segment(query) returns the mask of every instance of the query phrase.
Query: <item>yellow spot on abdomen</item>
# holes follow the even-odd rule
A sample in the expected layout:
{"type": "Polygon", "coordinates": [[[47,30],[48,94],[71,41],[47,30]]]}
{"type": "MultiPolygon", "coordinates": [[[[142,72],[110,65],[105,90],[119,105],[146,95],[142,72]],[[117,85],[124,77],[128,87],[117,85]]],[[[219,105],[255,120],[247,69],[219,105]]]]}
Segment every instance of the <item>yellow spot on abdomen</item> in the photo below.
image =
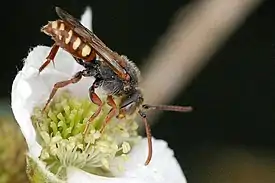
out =
{"type": "Polygon", "coordinates": [[[80,46],[81,42],[80,38],[78,36],[77,39],[74,41],[73,46],[74,51],[75,50],[80,46]]]}
{"type": "Polygon", "coordinates": [[[54,30],[55,29],[59,26],[58,25],[57,21],[53,21],[51,24],[51,26],[54,30]]]}
{"type": "Polygon", "coordinates": [[[62,23],[61,22],[59,29],[60,30],[65,30],[65,25],[62,23]]]}
{"type": "Polygon", "coordinates": [[[91,47],[90,46],[86,44],[83,48],[82,51],[82,56],[85,57],[89,55],[91,51],[91,47]]]}
{"type": "Polygon", "coordinates": [[[68,37],[65,39],[65,43],[68,44],[69,44],[70,41],[73,33],[71,29],[68,33],[68,37]]]}
{"type": "MultiPolygon", "coordinates": [[[[59,29],[61,31],[65,30],[65,26],[64,23],[61,23],[59,29]]],[[[62,35],[59,35],[59,39],[61,40],[62,39],[62,35]]]]}

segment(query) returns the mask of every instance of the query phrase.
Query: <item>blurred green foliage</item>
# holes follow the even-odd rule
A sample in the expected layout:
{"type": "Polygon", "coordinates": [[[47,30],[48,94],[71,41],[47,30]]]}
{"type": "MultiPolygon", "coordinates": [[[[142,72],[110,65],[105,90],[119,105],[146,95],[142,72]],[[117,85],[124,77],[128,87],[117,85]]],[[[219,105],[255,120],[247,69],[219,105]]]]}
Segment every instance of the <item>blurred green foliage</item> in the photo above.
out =
{"type": "Polygon", "coordinates": [[[0,183],[27,183],[28,181],[26,174],[26,163],[25,154],[27,147],[23,136],[17,124],[14,119],[8,102],[0,102],[0,183]]]}

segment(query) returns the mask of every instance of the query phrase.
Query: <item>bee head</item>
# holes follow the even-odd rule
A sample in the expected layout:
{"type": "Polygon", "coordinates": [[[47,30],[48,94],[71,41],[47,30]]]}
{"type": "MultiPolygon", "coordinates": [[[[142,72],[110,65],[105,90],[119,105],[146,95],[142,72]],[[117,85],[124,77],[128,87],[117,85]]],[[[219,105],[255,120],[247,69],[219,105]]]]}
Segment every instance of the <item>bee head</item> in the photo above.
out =
{"type": "Polygon", "coordinates": [[[139,108],[143,102],[144,99],[143,98],[141,91],[137,89],[134,89],[127,95],[122,98],[121,103],[119,110],[119,113],[117,117],[121,119],[122,117],[123,119],[126,115],[130,115],[136,112],[137,108],[138,110],[139,108]]]}

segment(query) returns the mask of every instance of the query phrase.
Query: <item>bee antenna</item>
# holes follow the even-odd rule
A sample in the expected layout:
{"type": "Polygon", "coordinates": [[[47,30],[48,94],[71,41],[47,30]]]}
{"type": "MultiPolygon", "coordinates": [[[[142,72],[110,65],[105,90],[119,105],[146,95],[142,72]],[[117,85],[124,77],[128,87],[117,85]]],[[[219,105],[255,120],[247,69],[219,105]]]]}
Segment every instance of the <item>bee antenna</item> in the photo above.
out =
{"type": "Polygon", "coordinates": [[[150,109],[158,110],[167,111],[185,112],[190,112],[194,109],[190,106],[180,106],[164,105],[153,105],[146,104],[142,105],[142,108],[149,110],[150,109]]]}
{"type": "MultiPolygon", "coordinates": [[[[194,109],[190,106],[181,106],[163,105],[154,105],[144,104],[143,103],[142,108],[146,110],[153,109],[161,110],[166,111],[187,112],[189,112],[193,110],[194,109]]],[[[152,156],[152,141],[151,130],[149,124],[147,120],[147,117],[144,111],[139,110],[138,112],[141,117],[143,122],[145,126],[146,133],[148,141],[148,154],[147,159],[145,163],[145,165],[148,165],[150,163],[152,156]]]]}
{"type": "Polygon", "coordinates": [[[146,133],[148,142],[148,154],[147,159],[145,163],[145,165],[148,165],[150,163],[152,156],[152,139],[151,130],[149,124],[147,120],[146,114],[142,111],[139,110],[138,112],[140,115],[145,126],[146,133]]]}

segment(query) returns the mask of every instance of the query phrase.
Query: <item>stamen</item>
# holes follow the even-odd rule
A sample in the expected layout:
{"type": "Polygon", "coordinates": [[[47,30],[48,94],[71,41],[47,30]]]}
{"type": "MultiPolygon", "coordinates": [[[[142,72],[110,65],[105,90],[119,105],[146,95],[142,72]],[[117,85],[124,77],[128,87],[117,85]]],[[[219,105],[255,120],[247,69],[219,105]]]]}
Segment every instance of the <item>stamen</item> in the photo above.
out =
{"type": "Polygon", "coordinates": [[[113,176],[112,172],[115,168],[119,170],[123,169],[120,162],[114,167],[114,161],[120,159],[121,163],[128,159],[124,157],[131,151],[131,147],[140,139],[137,132],[138,125],[135,121],[130,119],[124,120],[113,118],[102,133],[99,131],[106,115],[109,110],[109,106],[104,106],[102,112],[93,122],[86,136],[83,135],[84,128],[89,118],[97,108],[89,99],[82,99],[74,97],[69,92],[65,92],[60,95],[55,97],[47,109],[43,112],[41,107],[35,108],[32,117],[32,121],[40,138],[39,142],[43,148],[39,158],[46,164],[49,170],[60,178],[65,179],[66,177],[66,167],[73,166],[94,174],[105,176],[113,176]]]}

